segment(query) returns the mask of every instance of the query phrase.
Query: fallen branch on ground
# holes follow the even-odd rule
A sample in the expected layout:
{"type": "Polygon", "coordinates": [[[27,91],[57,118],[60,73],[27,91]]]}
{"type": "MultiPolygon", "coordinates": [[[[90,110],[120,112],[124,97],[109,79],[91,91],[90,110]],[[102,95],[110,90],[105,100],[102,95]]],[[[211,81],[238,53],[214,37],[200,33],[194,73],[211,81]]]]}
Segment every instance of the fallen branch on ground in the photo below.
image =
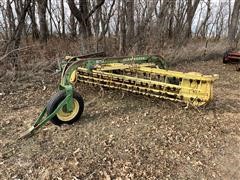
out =
{"type": "Polygon", "coordinates": [[[17,51],[22,51],[28,49],[32,47],[35,47],[33,46],[26,46],[24,47],[15,49],[5,54],[0,58],[0,62],[1,62],[11,54],[17,51]]]}

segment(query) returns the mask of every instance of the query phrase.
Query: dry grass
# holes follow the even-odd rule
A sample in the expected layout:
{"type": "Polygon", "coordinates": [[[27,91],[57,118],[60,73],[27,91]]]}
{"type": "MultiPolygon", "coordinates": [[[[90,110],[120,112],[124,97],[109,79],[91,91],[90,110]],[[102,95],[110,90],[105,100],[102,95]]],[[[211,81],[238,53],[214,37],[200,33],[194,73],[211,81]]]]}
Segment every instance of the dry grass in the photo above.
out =
{"type": "MultiPolygon", "coordinates": [[[[41,81],[41,79],[49,73],[54,73],[58,67],[58,62],[62,60],[66,55],[79,55],[88,53],[92,53],[97,51],[96,45],[96,41],[94,39],[90,40],[86,40],[87,42],[83,42],[79,39],[67,39],[51,38],[46,45],[39,44],[38,42],[24,41],[22,46],[30,47],[25,50],[19,53],[19,58],[18,62],[19,66],[19,70],[16,72],[12,70],[12,66],[8,63],[7,58],[5,62],[0,64],[0,84],[2,84],[2,91],[7,84],[4,84],[5,81],[11,82],[9,88],[13,87],[11,84],[17,84],[16,81],[25,82],[32,78],[37,80],[35,81],[41,81]]],[[[185,62],[197,61],[221,58],[227,46],[227,44],[223,41],[213,42],[215,41],[209,41],[206,49],[206,41],[202,40],[193,40],[185,45],[178,48],[174,46],[172,42],[167,43],[164,48],[158,49],[156,44],[154,44],[154,41],[148,41],[144,51],[146,55],[147,54],[159,54],[165,56],[167,62],[172,66],[185,62]]],[[[106,54],[109,56],[118,56],[119,54],[117,46],[117,42],[115,38],[110,38],[105,40],[106,47],[103,46],[103,42],[99,43],[99,51],[106,50],[106,54]]],[[[140,53],[134,48],[125,54],[134,55],[140,53]]],[[[21,86],[21,83],[18,84],[21,86]]]]}

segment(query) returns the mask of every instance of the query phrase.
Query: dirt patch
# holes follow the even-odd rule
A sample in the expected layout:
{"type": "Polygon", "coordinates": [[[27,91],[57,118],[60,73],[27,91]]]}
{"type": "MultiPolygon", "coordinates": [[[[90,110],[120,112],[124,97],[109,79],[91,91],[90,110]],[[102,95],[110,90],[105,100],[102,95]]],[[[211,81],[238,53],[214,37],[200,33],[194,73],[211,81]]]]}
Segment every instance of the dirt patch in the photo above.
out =
{"type": "Polygon", "coordinates": [[[46,88],[42,88],[41,84],[36,86],[34,81],[29,81],[30,85],[24,89],[18,88],[12,89],[11,94],[2,95],[0,103],[1,120],[0,125],[0,147],[1,151],[0,158],[0,179],[34,179],[38,178],[47,179],[93,179],[106,178],[155,179],[198,179],[202,178],[207,179],[240,179],[240,173],[240,126],[240,91],[240,83],[239,74],[232,65],[223,65],[220,61],[213,60],[181,64],[175,67],[179,71],[197,71],[207,74],[220,74],[220,79],[214,84],[214,101],[207,106],[196,111],[196,109],[187,109],[182,104],[125,93],[115,90],[105,90],[104,95],[99,97],[100,88],[83,85],[78,85],[78,91],[82,94],[87,105],[80,122],[70,126],[59,127],[49,124],[32,137],[24,140],[16,140],[20,133],[27,129],[42,109],[47,100],[54,94],[57,83],[56,76],[50,81],[50,75],[43,78],[46,88]]]}

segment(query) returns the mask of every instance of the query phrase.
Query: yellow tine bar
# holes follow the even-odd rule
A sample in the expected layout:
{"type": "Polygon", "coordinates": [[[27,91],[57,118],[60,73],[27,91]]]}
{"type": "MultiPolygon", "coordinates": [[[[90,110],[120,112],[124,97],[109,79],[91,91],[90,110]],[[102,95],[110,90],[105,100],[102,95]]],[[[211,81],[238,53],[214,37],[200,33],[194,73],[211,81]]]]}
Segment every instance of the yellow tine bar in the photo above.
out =
{"type": "Polygon", "coordinates": [[[137,92],[141,94],[146,94],[162,98],[166,95],[166,99],[176,100],[179,101],[183,101],[187,103],[191,103],[197,106],[200,106],[205,104],[211,100],[213,96],[213,82],[218,79],[218,75],[203,75],[199,73],[194,72],[186,73],[153,68],[154,64],[150,63],[138,64],[132,64],[112,63],[110,64],[102,65],[98,67],[90,72],[88,69],[80,67],[78,69],[80,81],[89,83],[93,84],[97,84],[108,87],[112,88],[127,89],[132,92],[137,92]],[[129,71],[136,73],[135,77],[130,74],[132,76],[111,73],[112,70],[120,70],[120,72],[129,71]],[[140,73],[145,77],[136,77],[140,73]],[[175,80],[175,78],[177,83],[171,82],[171,80],[175,80]],[[160,79],[156,76],[165,77],[160,79]],[[153,80],[152,77],[156,77],[153,80]],[[104,72],[109,71],[111,72],[104,72]]]}
{"type": "Polygon", "coordinates": [[[210,81],[214,81],[218,79],[220,77],[216,74],[212,75],[203,75],[199,73],[194,72],[186,73],[175,71],[166,70],[162,69],[153,68],[143,67],[139,67],[139,69],[138,70],[149,73],[153,73],[166,76],[173,77],[189,79],[195,80],[210,81]]]}

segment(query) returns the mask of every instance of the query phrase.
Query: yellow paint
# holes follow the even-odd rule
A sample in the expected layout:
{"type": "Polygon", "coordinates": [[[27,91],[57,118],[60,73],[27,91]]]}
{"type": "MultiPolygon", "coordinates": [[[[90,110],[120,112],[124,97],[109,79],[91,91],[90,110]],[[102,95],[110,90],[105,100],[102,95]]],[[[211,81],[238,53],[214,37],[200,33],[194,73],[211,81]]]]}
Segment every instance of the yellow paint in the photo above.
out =
{"type": "Polygon", "coordinates": [[[153,63],[149,63],[135,64],[131,64],[115,63],[108,63],[110,64],[106,64],[98,65],[96,69],[97,70],[105,71],[118,70],[130,69],[134,68],[135,69],[141,67],[152,67],[157,66],[153,63]]]}
{"type": "Polygon", "coordinates": [[[80,82],[103,86],[132,92],[165,99],[169,99],[175,101],[180,101],[192,104],[196,106],[201,106],[209,102],[213,97],[213,82],[218,79],[218,75],[203,75],[199,73],[195,72],[186,73],[155,68],[153,64],[150,63],[138,64],[109,63],[98,67],[90,73],[86,68],[78,67],[78,75],[80,82]],[[112,73],[112,70],[118,70],[124,75],[120,74],[112,73]],[[171,82],[171,78],[178,80],[176,83],[171,82]],[[143,77],[143,73],[147,75],[143,77]],[[131,71],[130,75],[127,74],[131,71]]]}
{"type": "Polygon", "coordinates": [[[75,57],[73,56],[65,56],[64,60],[65,59],[67,61],[75,57]]]}
{"type": "Polygon", "coordinates": [[[154,68],[143,67],[139,68],[140,71],[144,71],[145,72],[159,74],[159,75],[163,75],[171,77],[183,78],[197,80],[202,80],[213,81],[218,79],[220,77],[216,74],[212,75],[203,75],[199,73],[196,72],[186,73],[175,71],[160,69],[154,68]]]}
{"type": "Polygon", "coordinates": [[[77,81],[77,71],[76,70],[74,71],[73,72],[70,77],[70,81],[68,81],[72,84],[75,84],[77,81]]]}
{"type": "Polygon", "coordinates": [[[80,106],[77,100],[75,99],[73,99],[73,111],[71,112],[66,112],[64,111],[64,107],[60,109],[58,113],[57,112],[57,116],[59,120],[67,122],[67,121],[71,121],[78,113],[80,109],[80,106]]]}

